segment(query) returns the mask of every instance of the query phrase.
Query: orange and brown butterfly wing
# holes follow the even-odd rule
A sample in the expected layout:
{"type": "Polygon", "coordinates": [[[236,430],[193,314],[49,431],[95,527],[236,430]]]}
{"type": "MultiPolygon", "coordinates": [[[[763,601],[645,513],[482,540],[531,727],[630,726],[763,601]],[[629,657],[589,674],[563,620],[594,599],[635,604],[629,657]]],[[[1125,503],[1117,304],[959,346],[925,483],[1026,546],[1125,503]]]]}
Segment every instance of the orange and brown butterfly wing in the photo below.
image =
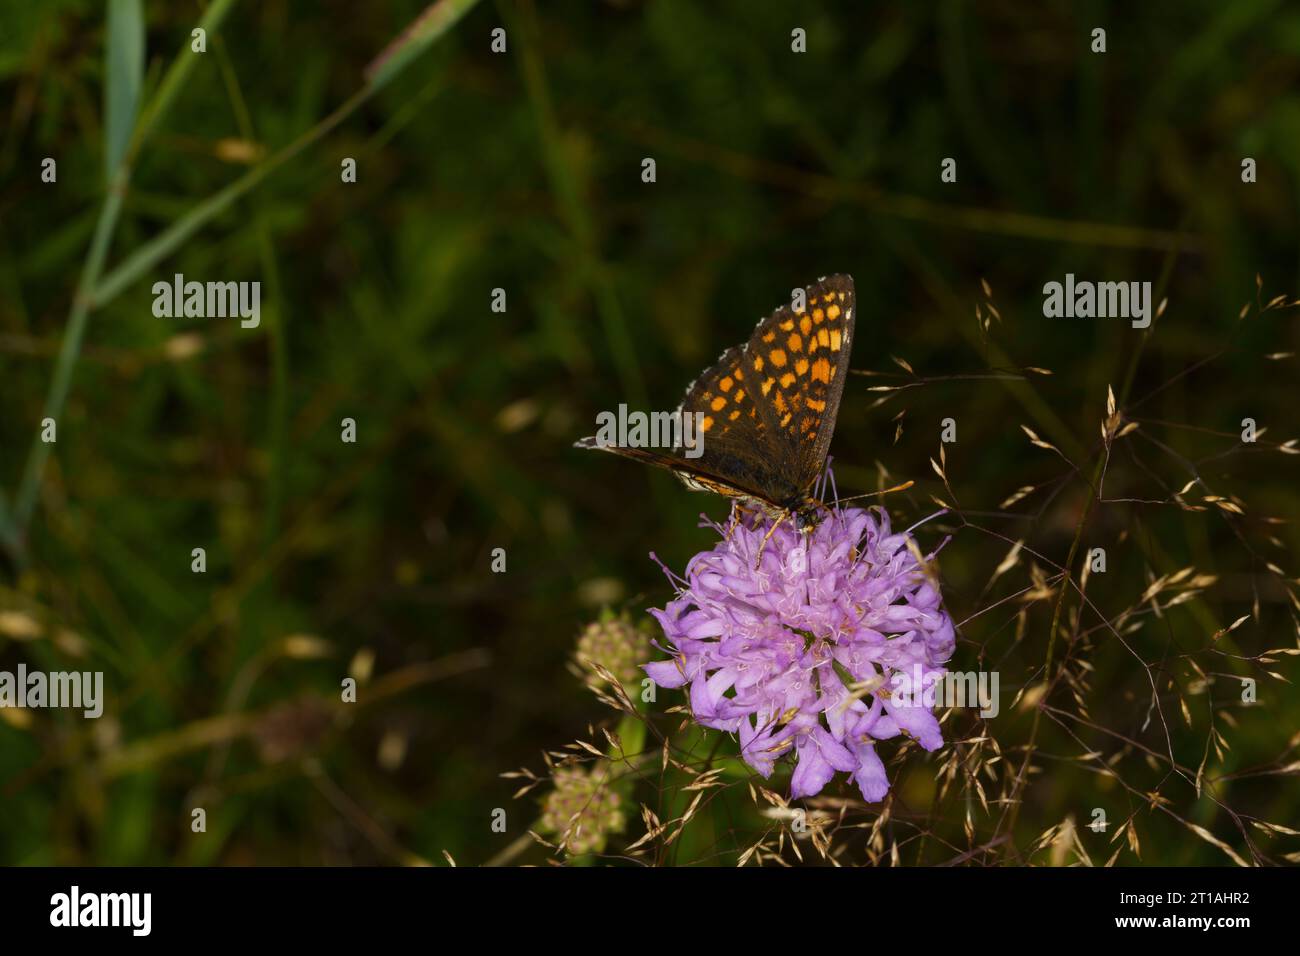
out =
{"type": "Polygon", "coordinates": [[[762,477],[752,465],[756,449],[762,445],[761,423],[746,390],[742,363],[744,347],[730,348],[688,387],[686,395],[676,413],[691,416],[691,436],[700,443],[689,449],[680,444],[670,450],[602,445],[595,436],[576,442],[577,447],[598,449],[673,471],[689,487],[735,497],[755,496],[755,485],[762,477]],[[697,446],[701,454],[690,457],[697,446]]]}
{"type": "Polygon", "coordinates": [[[687,486],[735,497],[763,497],[763,488],[771,482],[770,465],[764,452],[770,440],[772,424],[759,411],[746,380],[745,361],[746,346],[737,346],[727,350],[688,387],[676,414],[691,416],[692,428],[698,427],[700,453],[692,458],[681,444],[669,452],[647,448],[626,448],[599,444],[594,437],[577,442],[578,447],[597,448],[674,471],[687,486]]]}
{"type": "MultiPolygon", "coordinates": [[[[761,320],[745,345],[729,349],[689,387],[678,412],[698,415],[703,442],[702,455],[689,459],[680,445],[668,453],[649,449],[602,447],[608,451],[672,470],[689,486],[732,496],[760,499],[776,506],[787,506],[803,496],[821,471],[828,450],[847,373],[853,331],[854,291],[851,277],[836,274],[805,289],[803,308],[785,305],[761,320]]],[[[593,437],[578,442],[579,447],[601,448],[593,437]]]]}
{"type": "Polygon", "coordinates": [[[763,490],[768,499],[783,503],[806,493],[822,469],[828,452],[847,375],[854,329],[855,298],[853,281],[848,275],[834,275],[820,280],[805,290],[803,308],[796,310],[793,304],[781,307],[759,324],[745,348],[745,368],[754,387],[759,416],[766,419],[773,435],[767,442],[771,473],[763,490]]]}
{"type": "Polygon", "coordinates": [[[736,489],[739,495],[772,500],[763,492],[772,482],[772,463],[767,452],[772,441],[774,425],[769,415],[764,414],[762,399],[755,395],[755,383],[747,363],[748,345],[730,348],[690,385],[678,411],[683,414],[696,414],[702,439],[702,454],[697,458],[688,460],[678,474],[688,486],[714,490],[719,480],[736,489]]]}
{"type": "Polygon", "coordinates": [[[697,490],[705,490],[732,497],[751,497],[752,491],[736,485],[724,477],[710,473],[705,466],[700,465],[697,459],[689,459],[681,455],[651,448],[626,447],[602,444],[594,436],[576,441],[574,447],[601,450],[657,467],[673,471],[685,484],[697,490]]]}
{"type": "Polygon", "coordinates": [[[816,437],[813,446],[804,442],[798,471],[809,485],[825,467],[849,370],[855,326],[856,299],[852,278],[842,274],[822,280],[810,290],[806,312],[811,313],[812,322],[808,352],[811,362],[804,407],[818,416],[808,430],[816,437]]]}

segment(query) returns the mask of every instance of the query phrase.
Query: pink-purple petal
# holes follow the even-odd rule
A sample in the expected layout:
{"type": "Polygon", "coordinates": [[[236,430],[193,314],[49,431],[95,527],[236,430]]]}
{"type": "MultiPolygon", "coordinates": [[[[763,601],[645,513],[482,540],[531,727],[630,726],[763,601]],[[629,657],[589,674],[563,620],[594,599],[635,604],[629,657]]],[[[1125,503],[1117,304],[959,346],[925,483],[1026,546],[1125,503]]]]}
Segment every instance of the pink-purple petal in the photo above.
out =
{"type": "Polygon", "coordinates": [[[906,733],[930,751],[943,745],[942,730],[929,707],[891,702],[886,692],[895,687],[909,687],[916,667],[928,680],[941,677],[955,644],[954,628],[931,577],[924,572],[908,545],[909,535],[892,533],[884,509],[837,508],[811,532],[797,532],[787,520],[769,537],[771,518],[738,521],[713,548],[690,559],[680,592],[666,607],[651,612],[662,628],[672,659],[643,665],[646,673],[665,689],[690,685],[690,706],[700,724],[738,734],[742,760],[766,777],[780,757],[794,756],[791,792],[796,798],[818,794],[838,772],[850,773],[867,801],[882,800],[890,785],[874,743],[906,733]],[[754,569],[762,545],[761,567],[754,569]]]}

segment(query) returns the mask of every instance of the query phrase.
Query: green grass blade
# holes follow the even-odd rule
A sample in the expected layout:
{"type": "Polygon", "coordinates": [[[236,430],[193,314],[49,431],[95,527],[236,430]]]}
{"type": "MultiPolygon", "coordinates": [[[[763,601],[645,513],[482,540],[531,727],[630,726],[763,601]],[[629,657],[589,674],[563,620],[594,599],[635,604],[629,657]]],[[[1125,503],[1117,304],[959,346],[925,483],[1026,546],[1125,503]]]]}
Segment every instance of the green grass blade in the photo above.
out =
{"type": "Polygon", "coordinates": [[[303,150],[329,133],[440,37],[479,0],[438,0],[374,61],[367,71],[368,83],[314,127],[237,180],[199,204],[157,236],[140,246],[97,284],[93,297],[94,307],[101,307],[148,273],[155,265],[174,252],[201,228],[259,185],[267,176],[303,150]]]}
{"type": "Polygon", "coordinates": [[[105,184],[111,183],[115,172],[125,156],[132,136],[139,108],[143,81],[145,53],[144,45],[145,27],[141,0],[109,0],[107,13],[105,83],[104,87],[105,113],[104,136],[105,184]]]}
{"type": "Polygon", "coordinates": [[[428,6],[422,14],[367,67],[366,74],[370,88],[377,90],[386,85],[434,42],[445,33],[466,13],[475,6],[478,0],[438,0],[428,6]]]}
{"type": "MultiPolygon", "coordinates": [[[[170,110],[195,64],[201,59],[201,55],[193,53],[190,47],[191,39],[187,34],[185,41],[144,110],[131,147],[131,156],[134,156],[170,110]]],[[[234,0],[215,0],[207,8],[197,25],[209,35],[217,31],[233,6],[234,0]]]]}
{"type": "Polygon", "coordinates": [[[356,110],[371,94],[372,88],[363,88],[335,111],[306,133],[224,188],[201,202],[157,236],[141,245],[114,268],[96,287],[91,301],[96,309],[108,303],[132,283],[147,275],[156,264],[174,252],[201,228],[259,185],[267,176],[310,145],[323,137],[356,110]]]}

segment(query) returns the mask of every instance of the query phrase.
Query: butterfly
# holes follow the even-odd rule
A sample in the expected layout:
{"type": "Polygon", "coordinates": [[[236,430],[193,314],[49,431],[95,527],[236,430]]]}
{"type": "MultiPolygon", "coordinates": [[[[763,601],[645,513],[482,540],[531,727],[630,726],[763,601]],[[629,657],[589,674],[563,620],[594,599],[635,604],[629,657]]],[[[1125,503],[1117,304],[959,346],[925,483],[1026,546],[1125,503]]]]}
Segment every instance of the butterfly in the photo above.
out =
{"type": "Polygon", "coordinates": [[[677,414],[698,416],[700,448],[675,444],[670,453],[650,448],[622,447],[589,437],[576,442],[577,447],[599,449],[670,470],[689,488],[719,493],[759,509],[779,521],[794,516],[802,527],[816,527],[825,508],[812,492],[825,464],[847,375],[854,329],[855,297],[853,279],[847,275],[831,275],[794,294],[792,301],[760,320],[747,342],[727,350],[689,386],[677,414]]]}

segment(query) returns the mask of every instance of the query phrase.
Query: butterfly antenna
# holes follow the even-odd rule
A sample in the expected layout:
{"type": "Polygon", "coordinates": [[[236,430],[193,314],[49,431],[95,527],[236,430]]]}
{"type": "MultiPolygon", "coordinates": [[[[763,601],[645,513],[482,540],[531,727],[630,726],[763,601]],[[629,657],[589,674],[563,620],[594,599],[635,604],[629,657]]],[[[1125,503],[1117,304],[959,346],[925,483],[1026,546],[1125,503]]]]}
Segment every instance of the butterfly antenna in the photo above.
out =
{"type": "Polygon", "coordinates": [[[880,496],[909,489],[914,485],[914,480],[909,480],[901,484],[875,492],[856,495],[841,499],[837,497],[835,501],[836,505],[840,505],[847,502],[872,497],[880,496]]]}
{"type": "Polygon", "coordinates": [[[824,498],[828,483],[831,477],[831,467],[833,460],[833,456],[828,455],[826,459],[824,467],[818,477],[815,489],[815,497],[819,500],[824,498]]]}

